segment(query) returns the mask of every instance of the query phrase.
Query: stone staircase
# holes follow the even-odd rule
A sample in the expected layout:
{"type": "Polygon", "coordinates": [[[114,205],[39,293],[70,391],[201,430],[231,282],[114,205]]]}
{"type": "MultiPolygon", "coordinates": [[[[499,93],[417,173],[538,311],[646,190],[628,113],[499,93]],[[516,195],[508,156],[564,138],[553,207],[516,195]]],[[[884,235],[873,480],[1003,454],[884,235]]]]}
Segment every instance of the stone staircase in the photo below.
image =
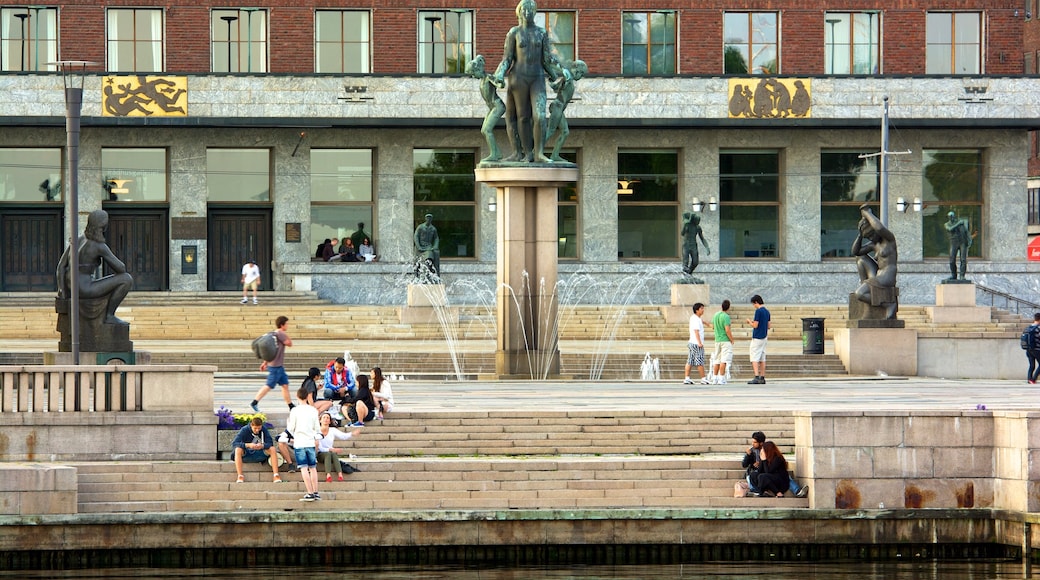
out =
{"type": "Polygon", "coordinates": [[[808,508],[809,499],[732,498],[733,484],[744,477],[739,462],[751,431],[762,428],[793,459],[794,418],[789,415],[763,417],[744,413],[647,411],[643,412],[535,412],[522,414],[491,412],[444,414],[402,412],[368,426],[359,437],[341,443],[340,454],[361,470],[325,484],[323,472],[318,480],[323,502],[299,502],[305,490],[299,474],[283,474],[283,483],[273,483],[267,465],[245,464],[246,483],[236,484],[232,461],[107,462],[77,463],[79,477],[78,506],[80,513],[185,511],[396,510],[693,508],[700,507],[808,508]]]}

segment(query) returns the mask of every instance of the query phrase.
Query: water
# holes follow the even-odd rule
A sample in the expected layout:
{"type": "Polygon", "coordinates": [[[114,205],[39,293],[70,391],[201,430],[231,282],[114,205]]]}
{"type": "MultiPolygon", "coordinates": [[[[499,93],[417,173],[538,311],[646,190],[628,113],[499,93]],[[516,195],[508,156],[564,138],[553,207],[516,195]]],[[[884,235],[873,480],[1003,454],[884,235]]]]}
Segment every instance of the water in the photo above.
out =
{"type": "MultiPolygon", "coordinates": [[[[310,580],[340,580],[344,578],[363,578],[375,580],[425,580],[448,579],[456,580],[587,579],[685,579],[689,580],[716,579],[771,580],[786,578],[817,580],[840,580],[852,578],[859,580],[992,580],[1031,577],[1030,571],[1017,561],[930,561],[838,562],[803,563],[799,562],[706,563],[663,565],[583,565],[504,567],[420,566],[337,567],[311,565],[232,568],[140,568],[51,571],[0,571],[0,578],[40,579],[95,578],[132,578],[136,580],[190,578],[217,580],[229,580],[279,578],[306,578],[310,580]]],[[[285,546],[276,549],[292,549],[285,546]]]]}

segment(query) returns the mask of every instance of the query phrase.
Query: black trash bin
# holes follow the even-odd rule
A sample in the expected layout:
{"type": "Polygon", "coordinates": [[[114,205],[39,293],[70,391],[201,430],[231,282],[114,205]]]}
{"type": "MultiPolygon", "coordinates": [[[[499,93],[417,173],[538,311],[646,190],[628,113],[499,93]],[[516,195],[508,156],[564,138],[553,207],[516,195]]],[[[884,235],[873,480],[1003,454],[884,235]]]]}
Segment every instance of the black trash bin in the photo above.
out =
{"type": "Polygon", "coordinates": [[[824,354],[824,318],[802,318],[802,332],[803,354],[824,354]]]}

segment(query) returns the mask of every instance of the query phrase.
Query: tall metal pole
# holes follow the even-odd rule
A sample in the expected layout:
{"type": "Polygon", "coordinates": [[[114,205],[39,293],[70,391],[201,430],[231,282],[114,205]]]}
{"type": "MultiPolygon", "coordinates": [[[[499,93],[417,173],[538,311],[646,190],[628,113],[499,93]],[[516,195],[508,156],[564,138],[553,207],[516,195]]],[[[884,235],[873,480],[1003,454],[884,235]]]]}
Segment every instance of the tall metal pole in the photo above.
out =
{"type": "Polygon", "coordinates": [[[28,25],[27,20],[30,16],[29,12],[21,13],[13,15],[20,19],[22,36],[21,40],[22,66],[21,70],[24,71],[28,70],[28,44],[27,33],[28,25]]]}
{"type": "Polygon", "coordinates": [[[884,225],[888,226],[888,163],[887,159],[889,150],[889,98],[887,95],[883,97],[883,112],[881,138],[881,150],[879,170],[880,170],[880,214],[879,218],[884,225]]]}
{"type": "Polygon", "coordinates": [[[227,72],[232,72],[231,68],[232,56],[232,47],[231,28],[232,22],[238,20],[238,16],[222,16],[219,18],[227,23],[228,50],[227,61],[227,72]]]}
{"type": "Polygon", "coordinates": [[[430,63],[431,67],[430,74],[435,74],[435,44],[434,40],[435,30],[435,24],[442,19],[436,16],[429,16],[424,19],[430,23],[430,63]]]}
{"type": "Polygon", "coordinates": [[[831,39],[830,46],[831,51],[830,60],[830,74],[836,74],[834,65],[835,59],[835,34],[834,36],[835,25],[842,21],[839,19],[826,19],[826,21],[830,26],[831,39]]]}

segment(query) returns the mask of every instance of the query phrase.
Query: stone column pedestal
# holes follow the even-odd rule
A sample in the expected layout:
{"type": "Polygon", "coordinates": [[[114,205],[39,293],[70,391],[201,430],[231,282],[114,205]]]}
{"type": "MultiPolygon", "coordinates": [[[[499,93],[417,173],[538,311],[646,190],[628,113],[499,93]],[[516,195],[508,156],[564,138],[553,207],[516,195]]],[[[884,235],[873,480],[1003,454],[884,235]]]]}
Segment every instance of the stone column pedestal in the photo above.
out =
{"type": "Polygon", "coordinates": [[[497,210],[497,288],[496,293],[497,327],[496,372],[499,377],[537,378],[559,375],[557,316],[558,215],[557,210],[558,188],[578,179],[578,169],[571,165],[551,166],[535,165],[530,166],[481,167],[475,170],[477,180],[496,188],[497,210]]]}
{"type": "MultiPolygon", "coordinates": [[[[918,371],[917,342],[917,330],[900,328],[866,327],[835,328],[833,337],[835,352],[852,375],[877,375],[879,371],[888,375],[905,376],[916,376],[918,371]]],[[[872,321],[878,323],[884,321],[872,321]]]]}
{"type": "Polygon", "coordinates": [[[989,308],[976,306],[976,286],[972,283],[944,283],[936,285],[936,306],[926,308],[929,319],[933,324],[985,323],[991,321],[991,312],[989,308]]]}
{"type": "Polygon", "coordinates": [[[398,311],[399,318],[401,323],[435,323],[456,324],[458,320],[458,314],[457,310],[449,308],[445,286],[441,284],[409,284],[407,288],[407,306],[401,307],[398,311]]]}
{"type": "Polygon", "coordinates": [[[706,284],[671,284],[671,305],[660,308],[667,324],[684,324],[688,322],[692,313],[692,306],[698,302],[709,305],[710,286],[706,284]]]}

